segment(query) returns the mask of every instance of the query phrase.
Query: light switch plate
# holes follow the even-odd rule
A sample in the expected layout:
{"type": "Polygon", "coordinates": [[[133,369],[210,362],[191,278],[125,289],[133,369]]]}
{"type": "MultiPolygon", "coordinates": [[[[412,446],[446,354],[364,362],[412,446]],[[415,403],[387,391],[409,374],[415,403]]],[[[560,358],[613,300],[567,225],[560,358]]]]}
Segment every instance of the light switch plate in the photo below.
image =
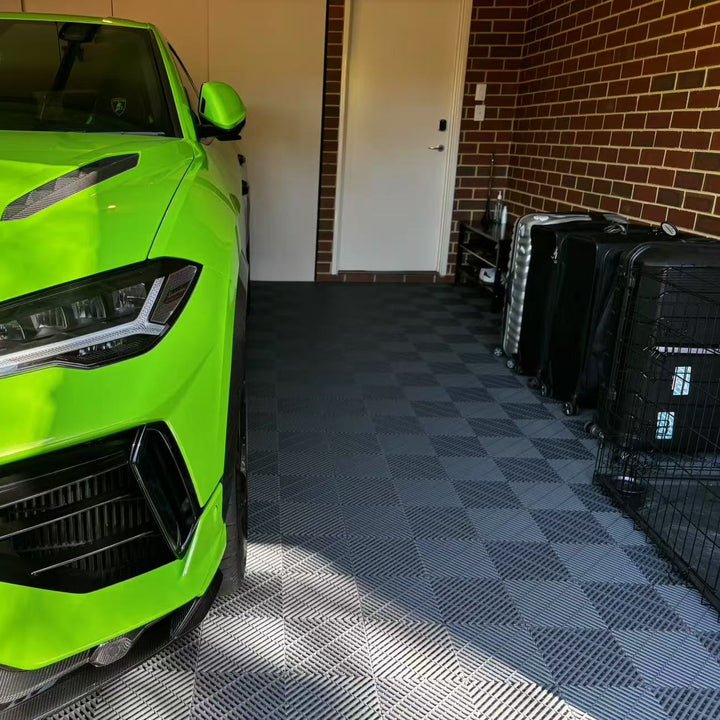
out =
{"type": "Polygon", "coordinates": [[[476,105],[474,113],[474,120],[477,122],[483,122],[485,118],[485,105],[476,105]]]}
{"type": "Polygon", "coordinates": [[[479,102],[484,102],[486,98],[487,90],[487,83],[478,83],[476,86],[475,100],[479,102]]]}

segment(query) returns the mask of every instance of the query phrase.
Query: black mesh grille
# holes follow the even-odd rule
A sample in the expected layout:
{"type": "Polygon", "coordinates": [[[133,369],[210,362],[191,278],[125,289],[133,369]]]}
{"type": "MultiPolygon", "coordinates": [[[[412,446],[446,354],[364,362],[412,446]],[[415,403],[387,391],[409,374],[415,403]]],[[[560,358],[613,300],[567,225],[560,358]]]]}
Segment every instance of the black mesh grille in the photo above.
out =
{"type": "Polygon", "coordinates": [[[103,441],[0,468],[0,581],[73,592],[88,592],[148,571],[175,559],[139,484],[130,461],[131,450],[137,433],[131,432],[103,441]]]}

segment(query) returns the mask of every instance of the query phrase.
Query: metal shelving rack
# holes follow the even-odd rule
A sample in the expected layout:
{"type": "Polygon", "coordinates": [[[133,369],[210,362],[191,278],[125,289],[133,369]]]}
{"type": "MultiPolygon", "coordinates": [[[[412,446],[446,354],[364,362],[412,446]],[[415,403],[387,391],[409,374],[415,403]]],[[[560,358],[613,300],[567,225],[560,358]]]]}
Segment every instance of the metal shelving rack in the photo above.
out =
{"type": "Polygon", "coordinates": [[[490,225],[487,229],[480,224],[460,223],[455,277],[455,284],[476,284],[491,293],[501,308],[504,295],[504,281],[507,271],[512,231],[497,224],[490,225]],[[493,282],[483,280],[481,274],[482,269],[494,270],[493,282]]]}

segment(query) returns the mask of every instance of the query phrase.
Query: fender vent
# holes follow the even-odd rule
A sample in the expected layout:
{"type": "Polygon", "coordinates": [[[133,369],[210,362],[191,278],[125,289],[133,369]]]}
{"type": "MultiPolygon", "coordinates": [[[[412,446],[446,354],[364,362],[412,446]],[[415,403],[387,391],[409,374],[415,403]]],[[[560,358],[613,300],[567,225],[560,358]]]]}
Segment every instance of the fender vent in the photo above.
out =
{"type": "Polygon", "coordinates": [[[139,159],[139,154],[126,154],[102,159],[76,169],[49,182],[35,189],[15,200],[6,207],[2,215],[1,221],[19,220],[29,217],[46,208],[99,183],[137,166],[139,159]]]}

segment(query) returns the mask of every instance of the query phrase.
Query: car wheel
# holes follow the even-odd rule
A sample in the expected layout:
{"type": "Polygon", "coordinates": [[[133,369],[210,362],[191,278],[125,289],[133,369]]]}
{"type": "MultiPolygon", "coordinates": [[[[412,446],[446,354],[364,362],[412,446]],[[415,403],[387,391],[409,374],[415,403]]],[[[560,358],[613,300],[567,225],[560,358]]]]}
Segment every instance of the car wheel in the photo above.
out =
{"type": "Polygon", "coordinates": [[[219,594],[227,595],[238,590],[245,574],[247,554],[248,530],[247,430],[247,414],[244,387],[240,405],[240,415],[234,450],[232,477],[228,481],[230,496],[226,520],[227,546],[220,566],[223,576],[223,581],[219,594]]]}

